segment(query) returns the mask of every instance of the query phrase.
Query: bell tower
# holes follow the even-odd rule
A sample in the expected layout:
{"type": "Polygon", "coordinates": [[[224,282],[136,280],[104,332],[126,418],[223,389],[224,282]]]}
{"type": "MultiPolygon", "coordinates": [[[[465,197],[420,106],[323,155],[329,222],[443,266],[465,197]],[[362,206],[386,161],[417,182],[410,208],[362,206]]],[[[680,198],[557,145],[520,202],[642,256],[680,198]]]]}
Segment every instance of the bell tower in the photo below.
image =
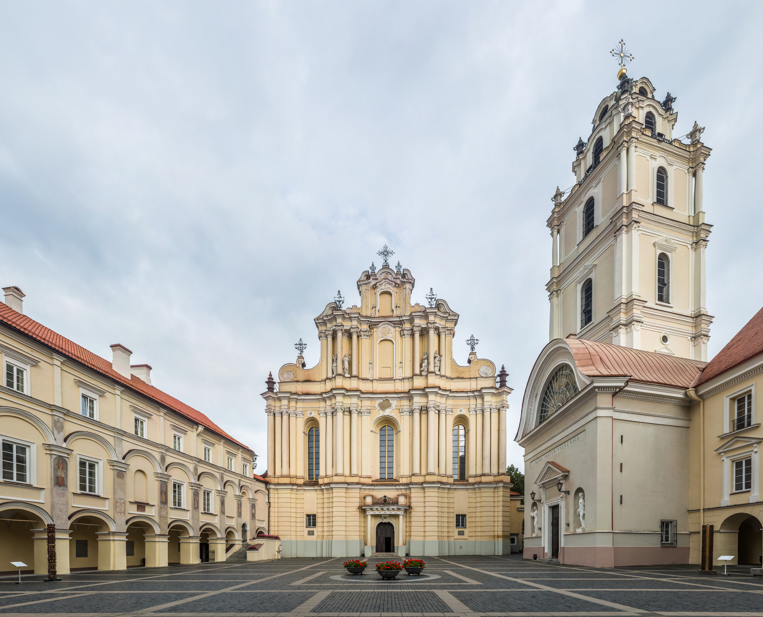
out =
{"type": "Polygon", "coordinates": [[[703,202],[703,173],[710,150],[701,140],[703,129],[696,122],[686,136],[676,138],[673,134],[678,115],[673,106],[676,100],[668,91],[661,103],[655,96],[655,88],[648,78],[629,79],[625,65],[631,58],[622,41],[612,53],[620,60],[617,88],[599,103],[592,120],[592,130],[587,140],[578,139],[572,169],[576,181],[571,188],[554,193],[552,213],[547,222],[552,238],[552,265],[547,289],[550,303],[550,339],[572,336],[693,359],[706,361],[711,317],[707,312],[705,251],[712,226],[706,223],[703,202]]]}

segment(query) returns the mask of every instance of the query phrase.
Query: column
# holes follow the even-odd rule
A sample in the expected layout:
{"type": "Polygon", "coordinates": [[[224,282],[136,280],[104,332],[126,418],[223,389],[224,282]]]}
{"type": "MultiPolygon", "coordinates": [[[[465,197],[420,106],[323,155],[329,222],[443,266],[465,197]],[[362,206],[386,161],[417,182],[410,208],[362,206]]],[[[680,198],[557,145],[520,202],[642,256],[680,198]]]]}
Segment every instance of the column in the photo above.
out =
{"type": "Polygon", "coordinates": [[[358,376],[358,335],[359,329],[356,325],[351,328],[351,374],[354,378],[358,376]]]}
{"type": "Polygon", "coordinates": [[[448,377],[452,376],[451,372],[452,368],[453,349],[453,339],[455,335],[455,328],[446,328],[446,352],[445,357],[443,360],[444,370],[444,374],[448,377]]]}
{"type": "Polygon", "coordinates": [[[436,328],[434,324],[428,324],[428,373],[434,373],[434,361],[433,363],[435,344],[436,328]]]}
{"type": "Polygon", "coordinates": [[[447,451],[446,444],[447,446],[446,435],[446,407],[440,407],[438,411],[439,419],[439,475],[447,475],[446,459],[447,451]]]}
{"type": "MultiPolygon", "coordinates": [[[[181,565],[191,565],[200,563],[199,544],[200,536],[182,536],[179,538],[180,546],[180,561],[181,565]]],[[[225,550],[223,544],[223,552],[225,550]]]]}
{"type": "Polygon", "coordinates": [[[274,412],[274,446],[275,444],[274,453],[275,464],[274,467],[274,476],[280,476],[282,472],[282,430],[281,411],[278,410],[274,412]]]}
{"type": "Polygon", "coordinates": [[[292,442],[294,447],[292,449],[292,461],[291,476],[306,478],[305,443],[304,419],[304,412],[298,410],[292,420],[292,442]]]}
{"type": "Polygon", "coordinates": [[[145,556],[146,561],[145,563],[146,567],[166,567],[168,564],[168,542],[169,536],[161,534],[144,534],[145,556]]]}
{"type": "Polygon", "coordinates": [[[410,460],[411,448],[411,425],[410,427],[412,413],[410,408],[401,409],[401,430],[400,439],[401,443],[402,465],[401,477],[410,477],[411,473],[411,464],[410,460]]]}
{"type": "Polygon", "coordinates": [[[344,452],[343,448],[344,444],[344,434],[343,419],[344,411],[342,406],[336,406],[336,421],[335,430],[336,428],[335,442],[336,462],[335,469],[337,475],[344,475],[344,452]]]}
{"type": "Polygon", "coordinates": [[[626,192],[628,171],[627,166],[627,151],[625,145],[620,148],[618,163],[618,196],[626,192]]]}
{"type": "Polygon", "coordinates": [[[473,477],[477,475],[477,468],[476,463],[478,454],[477,445],[477,414],[475,409],[469,409],[469,429],[467,435],[468,439],[467,450],[467,464],[468,468],[467,472],[469,477],[473,477]]]}
{"type": "Polygon", "coordinates": [[[498,447],[499,439],[498,425],[499,421],[499,411],[497,407],[492,407],[490,414],[490,424],[491,428],[490,437],[490,442],[491,446],[490,451],[490,470],[492,475],[498,475],[499,471],[499,467],[498,463],[499,457],[498,447]]]}
{"type": "Polygon", "coordinates": [[[337,326],[335,330],[335,352],[337,359],[337,375],[342,374],[342,344],[343,330],[341,326],[337,326]]]}
{"type": "Polygon", "coordinates": [[[504,405],[499,408],[499,418],[498,465],[498,470],[499,474],[505,474],[507,466],[506,461],[507,451],[506,453],[507,445],[507,406],[504,405]]]}
{"type": "Polygon", "coordinates": [[[267,470],[273,470],[275,476],[275,427],[274,412],[272,408],[266,408],[267,422],[267,449],[268,453],[267,466],[267,470]]]}
{"type": "Polygon", "coordinates": [[[551,231],[552,243],[552,267],[557,266],[558,264],[558,248],[557,244],[558,232],[558,227],[554,226],[551,231]]]}
{"type": "MultiPolygon", "coordinates": [[[[351,467],[350,471],[352,476],[358,476],[358,449],[359,445],[358,426],[358,408],[352,407],[350,410],[350,417],[351,439],[350,447],[351,449],[351,467]]],[[[355,344],[355,335],[353,335],[353,344],[355,344]]]]}
{"type": "Polygon", "coordinates": [[[282,420],[282,427],[281,431],[282,443],[282,475],[287,476],[290,474],[290,454],[289,449],[290,435],[289,414],[288,410],[283,410],[281,418],[282,420]]]}
{"type": "Polygon", "coordinates": [[[428,455],[427,474],[437,474],[437,422],[436,407],[434,403],[430,403],[428,406],[428,455]]]}
{"type": "Polygon", "coordinates": [[[421,326],[415,324],[413,327],[414,338],[413,353],[413,375],[420,375],[420,334],[421,326]]]}
{"type": "Polygon", "coordinates": [[[636,146],[635,141],[631,141],[628,146],[628,165],[627,190],[630,191],[636,189],[636,146]]]}
{"type": "Polygon", "coordinates": [[[326,409],[326,456],[325,461],[326,465],[325,469],[326,469],[325,473],[326,477],[334,475],[333,434],[334,422],[333,418],[334,412],[332,408],[328,407],[326,409]]]}
{"type": "Polygon", "coordinates": [[[293,411],[289,413],[290,423],[289,441],[290,445],[289,450],[289,474],[291,477],[300,475],[297,463],[298,448],[297,447],[297,434],[303,432],[297,430],[297,411],[293,411]]]}
{"type": "Polygon", "coordinates": [[[476,421],[475,426],[476,439],[475,450],[475,472],[477,476],[481,476],[483,473],[483,412],[482,408],[477,408],[475,417],[476,421]]]}
{"type": "Polygon", "coordinates": [[[482,464],[483,474],[489,474],[491,471],[491,459],[490,454],[491,436],[490,429],[491,415],[489,406],[483,409],[482,420],[483,425],[482,448],[482,464]]]}
{"type": "Polygon", "coordinates": [[[329,379],[331,376],[331,357],[330,332],[325,330],[319,332],[319,338],[321,342],[321,359],[324,363],[323,367],[322,378],[329,379]]]}
{"type": "Polygon", "coordinates": [[[326,461],[328,449],[327,440],[327,419],[325,410],[319,411],[319,433],[320,437],[319,468],[319,477],[321,478],[327,475],[327,465],[326,461]]]}
{"type": "Polygon", "coordinates": [[[703,177],[704,163],[699,163],[695,168],[694,204],[694,215],[703,212],[703,177]]]}
{"type": "Polygon", "coordinates": [[[441,362],[440,373],[444,375],[445,373],[445,364],[446,336],[446,328],[442,327],[439,330],[439,350],[438,352],[441,357],[441,362]]]}
{"type": "Polygon", "coordinates": [[[412,449],[413,453],[412,460],[412,474],[415,476],[420,474],[420,442],[421,438],[420,431],[420,408],[416,405],[413,409],[412,422],[413,422],[412,433],[412,440],[413,438],[412,449]]]}

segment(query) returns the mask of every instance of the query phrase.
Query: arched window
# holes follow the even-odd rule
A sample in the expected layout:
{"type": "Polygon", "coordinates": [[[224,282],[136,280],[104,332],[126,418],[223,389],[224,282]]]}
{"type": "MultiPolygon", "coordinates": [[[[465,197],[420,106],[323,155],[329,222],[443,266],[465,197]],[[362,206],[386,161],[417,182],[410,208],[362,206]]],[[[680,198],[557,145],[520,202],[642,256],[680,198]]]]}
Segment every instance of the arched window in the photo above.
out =
{"type": "Polygon", "coordinates": [[[645,97],[649,97],[648,92],[645,87],[641,86],[638,91],[639,94],[645,97]]]}
{"type": "Polygon", "coordinates": [[[600,163],[600,159],[603,148],[603,138],[599,137],[596,141],[594,145],[593,154],[593,165],[596,166],[600,163]]]}
{"type": "Polygon", "coordinates": [[[659,167],[656,174],[656,203],[663,205],[668,205],[667,199],[668,181],[668,176],[666,171],[663,167],[659,167]]]}
{"type": "Polygon", "coordinates": [[[458,424],[453,427],[452,436],[452,471],[454,480],[466,480],[466,459],[465,446],[466,442],[465,437],[465,426],[458,424]]]}
{"type": "Polygon", "coordinates": [[[664,253],[660,253],[658,257],[657,268],[657,298],[659,302],[670,303],[670,261],[668,256],[664,253]]]}
{"type": "Polygon", "coordinates": [[[587,279],[581,288],[581,329],[588,325],[592,320],[592,303],[593,305],[592,290],[593,284],[591,279],[587,279]]]}
{"type": "Polygon", "coordinates": [[[646,128],[650,130],[653,134],[656,130],[656,122],[654,114],[651,112],[646,112],[644,123],[646,128]]]}
{"type": "Polygon", "coordinates": [[[574,374],[570,366],[565,364],[559,367],[552,375],[548,381],[543,393],[540,404],[539,413],[539,423],[541,423],[551,415],[563,406],[576,395],[579,391],[574,374]]]}
{"type": "Polygon", "coordinates": [[[607,113],[609,108],[608,105],[605,105],[605,106],[602,110],[599,117],[599,122],[601,122],[603,120],[607,113]]]}
{"type": "Polygon", "coordinates": [[[394,429],[388,425],[381,427],[379,440],[380,446],[380,457],[379,461],[380,473],[380,479],[394,479],[394,429]]]}
{"type": "Polygon", "coordinates": [[[320,433],[317,427],[309,428],[308,435],[308,480],[318,480],[320,473],[320,433]]]}
{"type": "Polygon", "coordinates": [[[586,237],[594,228],[594,199],[592,196],[587,202],[584,208],[583,213],[583,237],[586,237]]]}

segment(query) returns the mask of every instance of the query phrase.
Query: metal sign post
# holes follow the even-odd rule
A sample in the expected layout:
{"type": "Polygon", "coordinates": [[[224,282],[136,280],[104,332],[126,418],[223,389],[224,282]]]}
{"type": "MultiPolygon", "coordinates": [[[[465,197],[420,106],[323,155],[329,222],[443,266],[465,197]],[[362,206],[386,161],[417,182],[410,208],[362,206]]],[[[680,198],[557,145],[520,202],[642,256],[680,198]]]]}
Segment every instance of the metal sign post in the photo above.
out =
{"type": "Polygon", "coordinates": [[[15,584],[21,584],[21,568],[23,567],[27,567],[25,563],[21,562],[11,562],[13,566],[18,568],[18,582],[15,584]]]}
{"type": "Polygon", "coordinates": [[[728,576],[726,567],[728,562],[734,559],[734,556],[722,556],[718,558],[718,561],[723,561],[724,563],[724,575],[728,576]]]}

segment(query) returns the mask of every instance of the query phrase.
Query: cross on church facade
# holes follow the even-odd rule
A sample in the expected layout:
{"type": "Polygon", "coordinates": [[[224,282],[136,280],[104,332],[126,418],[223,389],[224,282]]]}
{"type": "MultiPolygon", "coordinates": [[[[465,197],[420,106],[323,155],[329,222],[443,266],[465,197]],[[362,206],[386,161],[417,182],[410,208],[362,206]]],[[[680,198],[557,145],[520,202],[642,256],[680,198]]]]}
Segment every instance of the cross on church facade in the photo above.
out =
{"type": "Polygon", "coordinates": [[[383,266],[389,266],[389,258],[396,253],[392,250],[385,244],[381,250],[377,253],[383,260],[383,266]]]}
{"type": "Polygon", "coordinates": [[[469,339],[466,340],[467,345],[469,345],[470,349],[471,352],[474,353],[477,345],[479,344],[479,340],[474,338],[473,334],[472,334],[469,339]]]}
{"type": "Polygon", "coordinates": [[[300,356],[302,356],[307,346],[307,344],[305,344],[301,338],[300,338],[297,344],[294,345],[295,347],[298,351],[300,356]]]}
{"type": "Polygon", "coordinates": [[[619,66],[623,69],[626,67],[626,64],[634,60],[634,56],[627,51],[626,44],[622,38],[619,43],[610,52],[612,56],[618,59],[619,66]]]}

